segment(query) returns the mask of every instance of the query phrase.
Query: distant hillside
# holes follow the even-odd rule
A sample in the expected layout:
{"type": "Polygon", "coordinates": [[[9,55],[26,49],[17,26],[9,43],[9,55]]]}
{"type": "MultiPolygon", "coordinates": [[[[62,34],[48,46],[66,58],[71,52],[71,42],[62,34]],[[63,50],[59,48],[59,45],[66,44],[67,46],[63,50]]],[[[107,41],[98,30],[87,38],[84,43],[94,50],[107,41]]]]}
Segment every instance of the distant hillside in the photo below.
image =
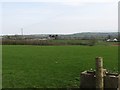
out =
{"type": "Polygon", "coordinates": [[[110,32],[106,33],[102,32],[86,32],[84,33],[78,33],[66,35],[61,35],[64,37],[69,37],[73,38],[71,37],[82,38],[80,39],[84,38],[89,39],[90,38],[103,39],[107,38],[109,36],[112,38],[118,38],[118,33],[116,32],[110,32]]]}
{"type": "Polygon", "coordinates": [[[85,33],[81,33],[67,34],[63,35],[63,34],[39,34],[27,35],[21,36],[23,35],[11,35],[13,36],[6,35],[2,37],[11,38],[22,38],[20,37],[24,38],[22,37],[30,39],[35,39],[48,38],[49,36],[50,35],[58,35],[58,39],[103,39],[101,40],[106,39],[109,37],[112,38],[118,38],[118,33],[116,32],[104,32],[106,33],[102,32],[83,32],[85,33]]]}

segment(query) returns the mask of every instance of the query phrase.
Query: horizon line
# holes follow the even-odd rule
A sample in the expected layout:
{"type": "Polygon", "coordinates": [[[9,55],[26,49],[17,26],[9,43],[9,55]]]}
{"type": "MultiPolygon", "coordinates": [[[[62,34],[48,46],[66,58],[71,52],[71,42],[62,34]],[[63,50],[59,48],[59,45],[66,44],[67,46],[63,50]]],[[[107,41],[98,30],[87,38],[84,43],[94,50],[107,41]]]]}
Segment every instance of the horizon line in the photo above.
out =
{"type": "MultiPolygon", "coordinates": [[[[115,32],[117,31],[111,31],[109,32],[82,32],[70,33],[38,33],[26,34],[23,35],[47,35],[51,34],[56,35],[54,34],[63,35],[76,34],[83,33],[119,33],[120,31],[115,32]]],[[[20,34],[0,34],[0,36],[4,36],[7,35],[5,36],[10,35],[22,35],[20,34]]]]}

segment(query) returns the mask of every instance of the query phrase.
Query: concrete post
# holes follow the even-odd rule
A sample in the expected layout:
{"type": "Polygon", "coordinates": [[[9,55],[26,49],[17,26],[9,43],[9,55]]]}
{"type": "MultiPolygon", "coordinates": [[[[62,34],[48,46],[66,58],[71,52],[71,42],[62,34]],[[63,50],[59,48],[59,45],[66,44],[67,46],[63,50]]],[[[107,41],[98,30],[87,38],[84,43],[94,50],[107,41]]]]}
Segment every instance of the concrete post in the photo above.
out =
{"type": "Polygon", "coordinates": [[[104,82],[103,77],[103,59],[101,57],[97,57],[96,60],[96,89],[99,90],[104,90],[103,87],[104,89],[104,84],[103,80],[104,82]]]}

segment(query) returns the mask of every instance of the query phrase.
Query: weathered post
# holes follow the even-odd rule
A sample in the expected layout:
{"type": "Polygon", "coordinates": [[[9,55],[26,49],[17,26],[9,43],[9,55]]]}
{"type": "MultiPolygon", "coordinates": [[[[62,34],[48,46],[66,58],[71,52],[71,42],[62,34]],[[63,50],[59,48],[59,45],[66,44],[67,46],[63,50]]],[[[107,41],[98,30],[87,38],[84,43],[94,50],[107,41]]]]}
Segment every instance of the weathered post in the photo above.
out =
{"type": "Polygon", "coordinates": [[[99,90],[103,90],[104,87],[104,83],[103,80],[104,82],[103,77],[103,59],[101,57],[97,57],[96,60],[96,89],[99,90]]]}

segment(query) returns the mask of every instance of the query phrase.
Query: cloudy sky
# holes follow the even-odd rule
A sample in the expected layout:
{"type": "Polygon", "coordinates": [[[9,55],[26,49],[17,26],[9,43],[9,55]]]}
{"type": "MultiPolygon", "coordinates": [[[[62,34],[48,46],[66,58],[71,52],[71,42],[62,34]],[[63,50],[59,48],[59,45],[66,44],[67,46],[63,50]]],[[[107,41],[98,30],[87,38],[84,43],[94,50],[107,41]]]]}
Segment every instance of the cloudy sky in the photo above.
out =
{"type": "Polygon", "coordinates": [[[43,0],[29,0],[29,2],[26,0],[9,0],[10,1],[9,3],[8,0],[5,0],[0,2],[0,16],[1,20],[0,21],[2,33],[0,34],[21,34],[21,28],[23,28],[24,34],[67,34],[71,33],[88,32],[113,32],[118,30],[118,1],[112,0],[43,0]]]}

